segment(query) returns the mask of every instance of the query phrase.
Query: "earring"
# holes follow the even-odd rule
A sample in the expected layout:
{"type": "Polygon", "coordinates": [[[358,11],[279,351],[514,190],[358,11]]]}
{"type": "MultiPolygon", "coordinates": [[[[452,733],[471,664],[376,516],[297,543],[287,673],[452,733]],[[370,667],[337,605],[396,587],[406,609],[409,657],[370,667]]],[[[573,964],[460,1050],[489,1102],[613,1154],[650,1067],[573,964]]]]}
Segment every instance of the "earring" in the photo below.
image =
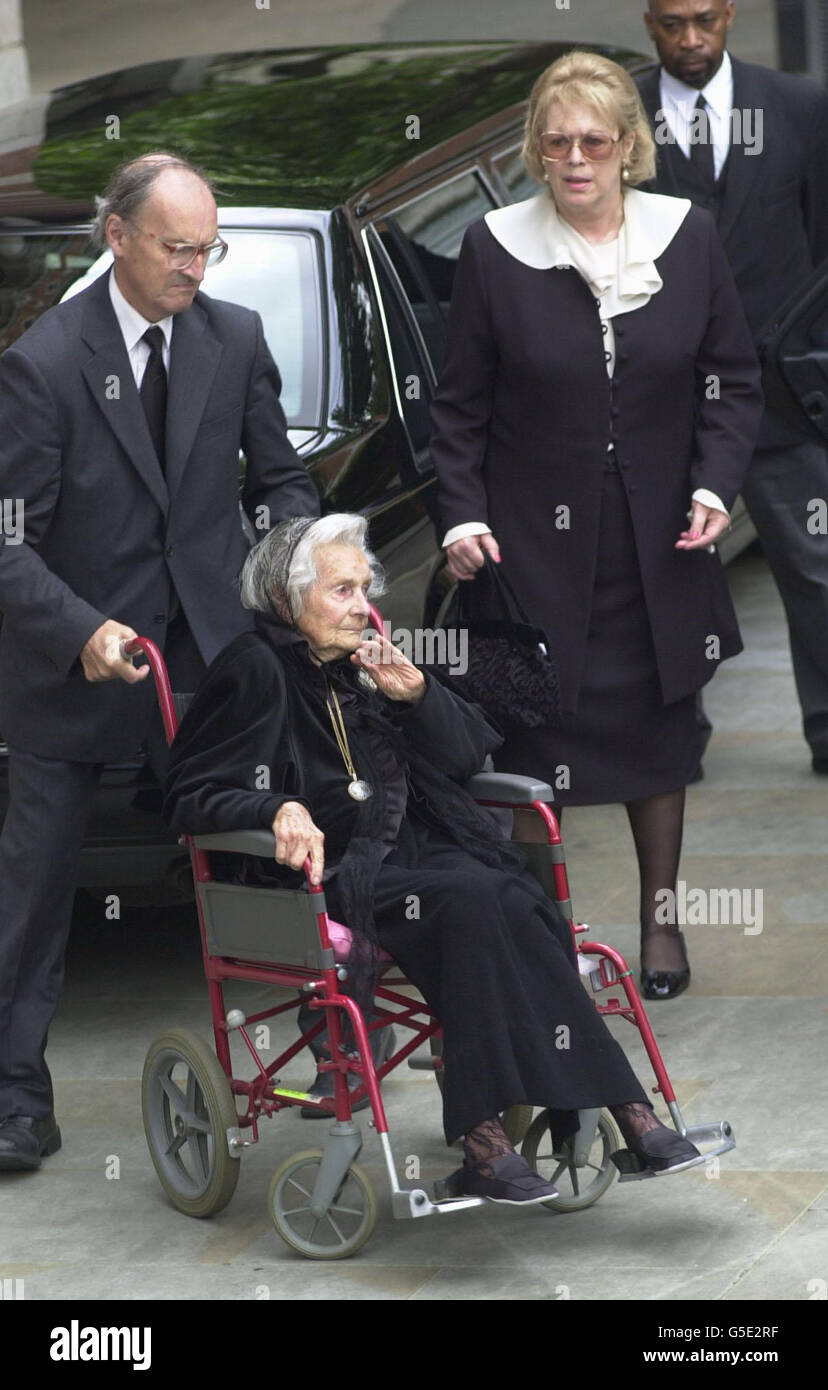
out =
{"type": "Polygon", "coordinates": [[[626,163],[622,165],[622,181],[628,181],[630,176],[629,171],[628,165],[626,163]]]}

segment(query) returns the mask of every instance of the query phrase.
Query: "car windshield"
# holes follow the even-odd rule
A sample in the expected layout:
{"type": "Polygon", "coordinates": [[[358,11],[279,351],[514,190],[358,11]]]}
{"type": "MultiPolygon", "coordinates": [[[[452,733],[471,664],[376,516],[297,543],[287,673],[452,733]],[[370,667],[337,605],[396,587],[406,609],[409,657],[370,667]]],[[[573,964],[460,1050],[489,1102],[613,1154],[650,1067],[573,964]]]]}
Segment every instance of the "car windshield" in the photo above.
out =
{"type": "MultiPolygon", "coordinates": [[[[320,326],[322,321],[316,250],[313,235],[305,231],[225,229],[221,232],[231,248],[225,260],[207,271],[203,288],[212,297],[231,301],[257,310],[262,318],[265,338],[282,376],[282,403],[290,427],[315,430],[321,422],[324,355],[320,326]]],[[[97,257],[84,232],[42,232],[0,231],[0,351],[4,351],[47,309],[81,291],[106,270],[112,259],[109,252],[97,257]]]]}

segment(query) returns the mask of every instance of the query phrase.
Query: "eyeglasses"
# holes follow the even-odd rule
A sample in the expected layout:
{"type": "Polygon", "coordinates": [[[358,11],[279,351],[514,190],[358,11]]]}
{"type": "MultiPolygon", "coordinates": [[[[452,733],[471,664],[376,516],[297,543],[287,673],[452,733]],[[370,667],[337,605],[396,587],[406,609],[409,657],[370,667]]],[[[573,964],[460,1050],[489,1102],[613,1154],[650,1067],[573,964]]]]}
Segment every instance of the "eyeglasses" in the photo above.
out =
{"type": "Polygon", "coordinates": [[[560,132],[550,131],[542,134],[539,141],[542,158],[554,162],[558,162],[568,157],[574,145],[578,146],[584,158],[592,162],[599,162],[609,158],[615,145],[621,140],[621,136],[614,138],[605,133],[591,132],[579,137],[571,137],[560,132]]]}
{"type": "Polygon", "coordinates": [[[171,268],[181,270],[189,267],[199,255],[203,255],[205,268],[220,263],[225,257],[229,248],[227,243],[219,236],[212,243],[198,245],[187,243],[170,243],[145,229],[131,219],[124,219],[130,221],[137,229],[157,242],[166,252],[171,268]]]}

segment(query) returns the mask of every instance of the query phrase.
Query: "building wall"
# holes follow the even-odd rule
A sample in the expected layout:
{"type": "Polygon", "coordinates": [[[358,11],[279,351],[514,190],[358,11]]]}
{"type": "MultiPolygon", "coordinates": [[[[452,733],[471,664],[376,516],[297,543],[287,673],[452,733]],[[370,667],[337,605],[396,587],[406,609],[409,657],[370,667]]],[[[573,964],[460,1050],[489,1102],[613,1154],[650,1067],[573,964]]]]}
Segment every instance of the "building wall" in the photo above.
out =
{"type": "Polygon", "coordinates": [[[3,105],[24,99],[29,93],[29,76],[26,51],[23,45],[21,0],[0,0],[0,92],[3,105]]]}

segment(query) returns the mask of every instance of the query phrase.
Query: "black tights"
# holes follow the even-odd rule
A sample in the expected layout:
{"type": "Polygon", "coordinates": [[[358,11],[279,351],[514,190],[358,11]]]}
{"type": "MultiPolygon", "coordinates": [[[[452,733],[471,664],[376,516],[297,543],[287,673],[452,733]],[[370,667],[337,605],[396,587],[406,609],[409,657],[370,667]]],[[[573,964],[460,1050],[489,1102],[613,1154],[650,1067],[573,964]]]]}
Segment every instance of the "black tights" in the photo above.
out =
{"type": "MultiPolygon", "coordinates": [[[[488,1177],[494,1176],[493,1166],[499,1158],[515,1151],[506,1135],[499,1118],[495,1117],[481,1123],[464,1136],[464,1161],[467,1168],[471,1168],[488,1177]]],[[[634,1145],[635,1139],[652,1129],[663,1129],[664,1127],[654,1114],[650,1103],[633,1102],[608,1108],[618,1124],[627,1145],[634,1145]]]]}
{"type": "MultiPolygon", "coordinates": [[[[682,969],[683,963],[676,922],[657,920],[667,915],[664,899],[656,896],[666,888],[675,894],[682,840],[685,788],[625,803],[635,845],[640,875],[641,968],[658,971],[682,969]]],[[[562,818],[562,808],[555,807],[559,822],[562,818]]]]}

